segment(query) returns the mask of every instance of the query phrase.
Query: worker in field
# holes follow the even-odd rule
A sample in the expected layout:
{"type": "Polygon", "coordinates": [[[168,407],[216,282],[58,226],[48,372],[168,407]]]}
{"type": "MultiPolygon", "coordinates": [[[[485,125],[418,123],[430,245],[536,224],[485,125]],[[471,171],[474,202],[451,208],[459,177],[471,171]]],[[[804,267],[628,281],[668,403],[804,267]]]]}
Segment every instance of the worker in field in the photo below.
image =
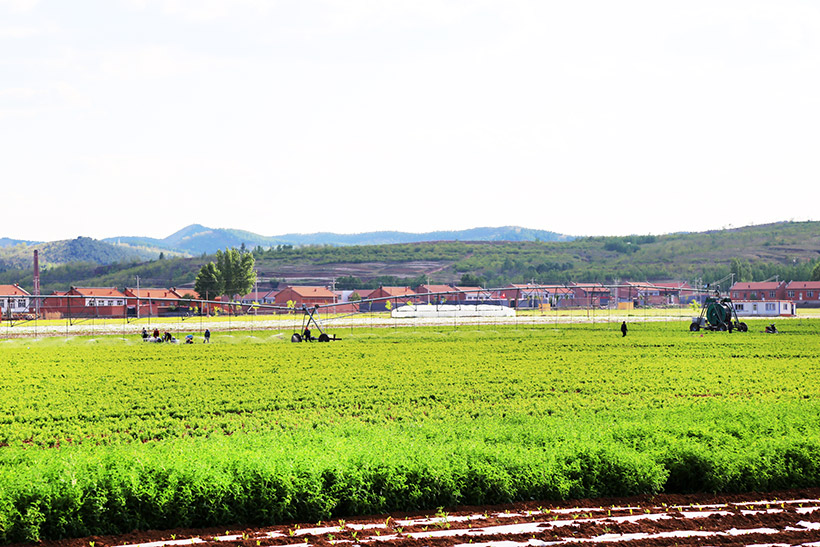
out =
{"type": "Polygon", "coordinates": [[[209,329],[206,328],[205,332],[204,333],[204,339],[203,343],[209,343],[211,334],[209,329]]]}
{"type": "Polygon", "coordinates": [[[625,321],[623,321],[621,326],[620,329],[622,333],[622,337],[626,337],[627,333],[627,326],[625,321]]]}

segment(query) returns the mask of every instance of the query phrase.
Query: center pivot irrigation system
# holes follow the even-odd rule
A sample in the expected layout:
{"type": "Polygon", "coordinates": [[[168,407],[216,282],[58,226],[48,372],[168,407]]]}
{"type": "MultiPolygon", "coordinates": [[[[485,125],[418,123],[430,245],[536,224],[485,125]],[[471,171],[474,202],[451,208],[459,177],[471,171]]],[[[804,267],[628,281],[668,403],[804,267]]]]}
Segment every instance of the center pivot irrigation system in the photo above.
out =
{"type": "Polygon", "coordinates": [[[527,285],[486,289],[480,288],[463,288],[437,292],[396,294],[344,302],[271,304],[233,302],[224,300],[152,298],[127,296],[116,306],[104,306],[96,299],[94,305],[81,301],[86,297],[67,294],[41,296],[25,295],[31,301],[26,310],[11,309],[9,299],[21,296],[0,295],[0,302],[3,306],[2,324],[8,327],[56,315],[71,325],[82,321],[118,318],[130,322],[141,318],[140,310],[149,309],[147,318],[178,317],[181,321],[208,316],[216,311],[228,315],[268,313],[302,315],[301,329],[292,333],[291,342],[315,341],[327,342],[341,339],[328,333],[320,318],[320,312],[327,314],[324,322],[374,312],[391,311],[392,317],[496,317],[500,315],[515,316],[516,308],[529,310],[563,308],[592,311],[608,309],[625,302],[630,310],[635,302],[646,305],[651,290],[656,292],[652,296],[656,305],[682,306],[684,301],[696,299],[702,304],[700,316],[692,318],[689,330],[748,331],[746,324],[739,321],[730,298],[721,298],[719,289],[664,286],[631,283],[606,285],[601,284],[527,285]],[[151,314],[160,304],[177,307],[172,314],[151,314]],[[52,305],[50,299],[63,299],[62,309],[52,305]],[[659,289],[678,298],[667,298],[659,289]]]}
{"type": "Polygon", "coordinates": [[[312,308],[308,308],[302,305],[303,317],[301,332],[294,332],[291,338],[292,342],[312,341],[325,342],[340,340],[334,333],[332,339],[322,328],[318,320],[318,315],[319,305],[317,304],[312,308]],[[319,338],[314,338],[310,330],[311,321],[320,332],[319,338]]]}

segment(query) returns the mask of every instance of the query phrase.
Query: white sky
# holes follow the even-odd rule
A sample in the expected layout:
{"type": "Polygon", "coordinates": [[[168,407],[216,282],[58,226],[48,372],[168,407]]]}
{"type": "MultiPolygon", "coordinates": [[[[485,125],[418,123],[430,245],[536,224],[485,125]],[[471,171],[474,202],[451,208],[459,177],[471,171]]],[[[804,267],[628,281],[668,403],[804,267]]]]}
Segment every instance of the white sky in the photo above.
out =
{"type": "Polygon", "coordinates": [[[268,236],[289,232],[398,230],[416,232],[514,224],[576,235],[657,233],[820,218],[820,4],[811,0],[567,1],[471,0],[0,0],[0,236],[44,240],[125,235],[166,236],[188,224],[245,229],[268,236]]]}

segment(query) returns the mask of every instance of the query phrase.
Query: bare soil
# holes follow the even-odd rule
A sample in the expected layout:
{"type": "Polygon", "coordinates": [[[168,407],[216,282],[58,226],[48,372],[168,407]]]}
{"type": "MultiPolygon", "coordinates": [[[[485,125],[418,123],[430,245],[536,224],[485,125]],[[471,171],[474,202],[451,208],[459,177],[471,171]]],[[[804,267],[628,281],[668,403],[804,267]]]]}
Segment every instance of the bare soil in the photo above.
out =
{"type": "Polygon", "coordinates": [[[820,488],[784,492],[717,495],[668,495],[547,502],[529,502],[499,506],[446,508],[426,513],[397,513],[315,523],[292,523],[268,527],[238,526],[193,530],[188,529],[136,531],[118,536],[93,537],[41,542],[42,547],[104,547],[144,545],[158,546],[189,545],[215,545],[243,547],[304,545],[316,547],[370,545],[381,547],[418,547],[485,546],[502,547],[556,545],[613,545],[633,547],[656,547],[694,545],[728,546],[753,545],[785,545],[820,546],[820,488]]]}

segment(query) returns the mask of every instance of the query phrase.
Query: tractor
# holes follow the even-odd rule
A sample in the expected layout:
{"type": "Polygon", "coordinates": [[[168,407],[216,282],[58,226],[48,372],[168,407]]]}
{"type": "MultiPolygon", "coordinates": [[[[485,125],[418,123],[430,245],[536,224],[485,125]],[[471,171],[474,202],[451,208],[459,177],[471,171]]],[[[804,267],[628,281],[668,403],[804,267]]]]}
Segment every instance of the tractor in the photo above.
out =
{"type": "Polygon", "coordinates": [[[716,291],[714,296],[709,296],[705,300],[699,317],[694,317],[690,326],[690,331],[696,332],[702,329],[717,331],[737,330],[741,332],[747,332],[749,326],[739,320],[731,300],[729,297],[720,298],[720,291],[716,291]]]}

